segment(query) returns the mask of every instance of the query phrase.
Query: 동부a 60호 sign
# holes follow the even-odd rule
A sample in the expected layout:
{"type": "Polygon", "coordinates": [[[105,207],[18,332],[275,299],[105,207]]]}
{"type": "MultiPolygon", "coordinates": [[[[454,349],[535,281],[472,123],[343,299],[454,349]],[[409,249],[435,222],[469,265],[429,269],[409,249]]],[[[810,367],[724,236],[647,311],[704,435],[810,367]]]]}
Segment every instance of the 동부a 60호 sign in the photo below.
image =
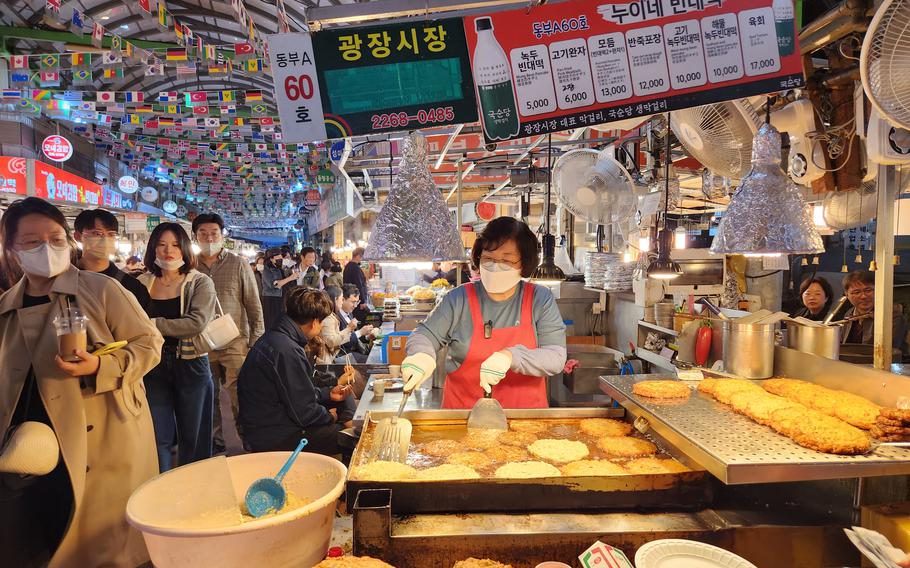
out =
{"type": "Polygon", "coordinates": [[[798,87],[804,83],[791,0],[638,0],[633,2],[582,0],[463,18],[483,131],[487,141],[506,140],[604,123],[798,87]]]}

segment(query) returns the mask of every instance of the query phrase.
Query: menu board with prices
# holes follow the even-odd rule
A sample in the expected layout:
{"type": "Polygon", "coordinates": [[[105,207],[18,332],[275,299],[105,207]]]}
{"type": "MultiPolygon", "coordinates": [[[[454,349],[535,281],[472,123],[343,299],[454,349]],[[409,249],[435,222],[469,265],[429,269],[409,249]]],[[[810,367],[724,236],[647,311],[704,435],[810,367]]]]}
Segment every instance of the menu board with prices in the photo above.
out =
{"type": "Polygon", "coordinates": [[[804,82],[792,7],[788,0],[637,0],[632,2],[583,0],[464,18],[464,24],[484,136],[488,142],[583,127],[803,86],[804,82]]]}
{"type": "Polygon", "coordinates": [[[315,33],[313,38],[327,137],[331,139],[357,135],[410,130],[427,127],[475,122],[478,116],[462,19],[454,18],[439,20],[423,20],[401,24],[390,24],[381,26],[333,28],[315,33]]]}

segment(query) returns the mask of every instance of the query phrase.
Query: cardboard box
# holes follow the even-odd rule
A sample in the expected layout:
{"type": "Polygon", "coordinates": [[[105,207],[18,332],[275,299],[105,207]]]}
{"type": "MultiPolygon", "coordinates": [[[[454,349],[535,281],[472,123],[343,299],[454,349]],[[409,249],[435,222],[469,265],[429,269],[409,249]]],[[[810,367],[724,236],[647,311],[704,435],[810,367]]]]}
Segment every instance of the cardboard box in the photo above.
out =
{"type": "Polygon", "coordinates": [[[401,332],[394,332],[383,337],[382,352],[382,362],[391,365],[400,365],[403,360],[406,356],[406,346],[407,340],[411,332],[409,331],[403,331],[401,332]]]}
{"type": "MultiPolygon", "coordinates": [[[[868,506],[863,506],[861,513],[861,526],[865,528],[879,532],[889,539],[892,545],[905,551],[910,551],[910,502],[902,502],[882,505],[868,506]]],[[[861,566],[868,567],[873,566],[871,562],[864,558],[861,566]]]]}

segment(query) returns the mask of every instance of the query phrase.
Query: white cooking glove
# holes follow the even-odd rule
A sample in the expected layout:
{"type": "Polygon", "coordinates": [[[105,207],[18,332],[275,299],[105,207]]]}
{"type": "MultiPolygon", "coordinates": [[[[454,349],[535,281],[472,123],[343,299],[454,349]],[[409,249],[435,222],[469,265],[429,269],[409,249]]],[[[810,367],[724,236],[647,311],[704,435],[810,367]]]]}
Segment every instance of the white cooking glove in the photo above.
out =
{"type": "Polygon", "coordinates": [[[489,357],[482,363],[480,371],[480,384],[486,393],[491,394],[491,387],[497,385],[501,380],[505,378],[506,374],[510,369],[512,361],[512,353],[506,350],[496,352],[489,357]]]}
{"type": "Polygon", "coordinates": [[[402,361],[401,368],[402,376],[405,382],[404,391],[410,392],[417,388],[426,380],[431,376],[436,367],[436,358],[426,353],[418,353],[407,357],[402,361]]]}

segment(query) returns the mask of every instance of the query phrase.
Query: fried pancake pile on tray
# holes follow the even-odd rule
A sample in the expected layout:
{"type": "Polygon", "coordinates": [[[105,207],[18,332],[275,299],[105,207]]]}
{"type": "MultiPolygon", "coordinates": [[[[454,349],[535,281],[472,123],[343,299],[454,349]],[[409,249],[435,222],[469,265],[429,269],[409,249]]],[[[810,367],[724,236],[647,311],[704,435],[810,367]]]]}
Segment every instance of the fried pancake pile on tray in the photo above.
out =
{"type": "Polygon", "coordinates": [[[662,399],[688,398],[691,393],[690,389],[684,382],[677,380],[646,380],[633,385],[633,393],[639,396],[662,399]]]}
{"type": "Polygon", "coordinates": [[[838,418],[856,427],[868,430],[874,425],[876,419],[882,407],[860,396],[843,391],[830,389],[819,385],[799,380],[783,378],[772,378],[763,382],[762,387],[769,392],[799,403],[830,416],[838,418]]]}
{"type": "Polygon", "coordinates": [[[882,408],[879,415],[877,416],[874,424],[870,430],[870,434],[875,438],[883,442],[906,442],[910,441],[910,410],[894,408],[882,408]]]}
{"type": "Polygon", "coordinates": [[[848,455],[862,454],[870,449],[870,441],[865,432],[839,419],[789,399],[768,392],[760,386],[747,380],[729,379],[704,379],[699,385],[699,391],[709,393],[718,401],[732,407],[734,411],[744,415],[761,424],[769,427],[802,446],[819,452],[848,455]]]}

